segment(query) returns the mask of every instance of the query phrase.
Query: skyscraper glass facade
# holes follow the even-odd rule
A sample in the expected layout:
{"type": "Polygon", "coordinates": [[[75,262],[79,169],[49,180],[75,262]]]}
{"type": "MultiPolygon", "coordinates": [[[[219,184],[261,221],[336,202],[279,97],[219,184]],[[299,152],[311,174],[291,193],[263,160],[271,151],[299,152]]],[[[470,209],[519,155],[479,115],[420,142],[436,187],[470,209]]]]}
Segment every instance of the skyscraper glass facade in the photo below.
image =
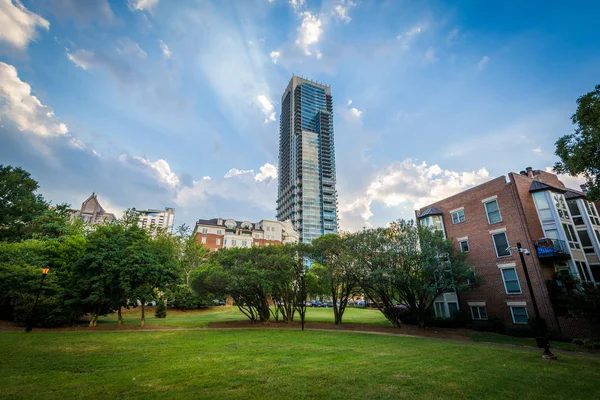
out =
{"type": "Polygon", "coordinates": [[[293,76],[282,97],[282,107],[280,123],[279,156],[279,180],[277,207],[277,220],[291,220],[300,237],[300,241],[309,242],[316,238],[329,233],[337,233],[337,195],[335,187],[336,182],[332,99],[329,87],[321,84],[293,76]]]}

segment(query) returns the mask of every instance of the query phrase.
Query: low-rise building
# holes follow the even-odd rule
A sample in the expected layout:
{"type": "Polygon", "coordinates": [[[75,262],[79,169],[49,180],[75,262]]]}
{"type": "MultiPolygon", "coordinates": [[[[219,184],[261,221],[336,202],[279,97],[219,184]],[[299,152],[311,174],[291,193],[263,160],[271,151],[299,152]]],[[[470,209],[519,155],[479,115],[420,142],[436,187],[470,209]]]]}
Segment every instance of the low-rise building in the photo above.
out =
{"type": "Polygon", "coordinates": [[[170,232],[172,232],[174,225],[174,219],[175,209],[166,207],[164,210],[153,209],[143,210],[136,210],[139,214],[140,218],[138,223],[140,227],[145,228],[166,228],[170,232]]]}
{"type": "Polygon", "coordinates": [[[72,212],[71,218],[76,219],[80,219],[87,223],[91,225],[102,223],[110,223],[116,218],[114,214],[106,212],[100,204],[98,200],[97,196],[94,191],[90,196],[83,202],[80,210],[76,210],[72,212]]]}
{"type": "Polygon", "coordinates": [[[492,316],[500,318],[507,326],[525,325],[535,314],[532,295],[526,282],[525,273],[517,247],[520,243],[525,260],[537,306],[549,329],[570,337],[580,336],[593,329],[587,320],[573,317],[560,300],[560,294],[572,288],[572,277],[595,285],[600,283],[600,221],[598,211],[593,203],[587,200],[583,192],[567,188],[554,174],[528,168],[520,173],[509,173],[507,178],[502,176],[420,209],[416,212],[419,223],[442,231],[445,236],[454,240],[458,249],[467,253],[466,259],[482,278],[481,285],[463,293],[448,293],[439,297],[434,306],[436,316],[449,317],[459,310],[469,313],[473,320],[486,320],[492,316]]]}
{"type": "Polygon", "coordinates": [[[197,221],[193,233],[198,241],[206,246],[212,251],[222,248],[263,246],[271,244],[278,245],[298,242],[299,238],[298,234],[293,228],[291,221],[282,221],[264,220],[254,223],[247,221],[237,221],[232,219],[215,218],[207,220],[201,219],[197,221]]]}

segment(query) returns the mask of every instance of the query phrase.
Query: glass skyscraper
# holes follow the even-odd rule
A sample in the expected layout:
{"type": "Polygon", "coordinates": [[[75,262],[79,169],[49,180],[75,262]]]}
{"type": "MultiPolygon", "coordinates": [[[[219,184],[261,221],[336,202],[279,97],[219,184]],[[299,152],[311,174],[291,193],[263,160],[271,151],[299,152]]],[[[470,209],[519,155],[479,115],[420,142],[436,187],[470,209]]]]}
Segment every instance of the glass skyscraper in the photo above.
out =
{"type": "Polygon", "coordinates": [[[335,160],[332,99],[330,87],[293,75],[282,97],[280,123],[277,219],[281,221],[291,220],[300,237],[300,242],[310,242],[314,239],[326,234],[338,232],[335,160]]]}

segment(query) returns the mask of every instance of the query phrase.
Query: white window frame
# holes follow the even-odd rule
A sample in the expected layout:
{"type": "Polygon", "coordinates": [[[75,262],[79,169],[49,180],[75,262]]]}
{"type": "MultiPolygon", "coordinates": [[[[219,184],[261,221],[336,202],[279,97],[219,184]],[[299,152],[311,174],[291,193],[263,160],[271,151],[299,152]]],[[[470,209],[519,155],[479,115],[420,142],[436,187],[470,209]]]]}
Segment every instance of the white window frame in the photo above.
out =
{"type": "Polygon", "coordinates": [[[237,244],[236,240],[237,239],[232,239],[232,246],[236,246],[236,242],[237,244]]]}
{"type": "Polygon", "coordinates": [[[505,267],[499,268],[500,270],[503,283],[505,289],[505,293],[508,295],[518,295],[522,294],[522,289],[520,284],[520,280],[517,273],[516,266],[511,266],[509,267],[505,267]],[[517,283],[519,287],[519,292],[508,292],[508,290],[504,274],[504,271],[509,269],[513,269],[517,278],[517,283]]]}
{"type": "Polygon", "coordinates": [[[576,230],[577,236],[582,249],[586,254],[595,254],[595,249],[593,243],[593,237],[589,235],[587,228],[584,229],[576,230]],[[581,237],[581,232],[585,232],[585,234],[587,234],[590,241],[590,245],[588,246],[584,245],[584,243],[581,237]]]}
{"type": "Polygon", "coordinates": [[[206,244],[207,240],[207,239],[206,237],[202,237],[201,240],[201,244],[206,244]]]}
{"type": "Polygon", "coordinates": [[[485,214],[486,212],[486,217],[488,221],[488,225],[497,224],[497,223],[501,223],[503,220],[499,206],[499,203],[496,197],[492,199],[486,199],[483,203],[485,214]],[[499,221],[493,223],[490,221],[489,212],[488,214],[487,204],[492,203],[492,202],[496,202],[498,211],[499,219],[500,217],[499,221]]]}
{"type": "Polygon", "coordinates": [[[486,306],[476,305],[470,305],[471,313],[473,321],[474,320],[488,320],[488,315],[487,311],[486,306]],[[482,318],[480,309],[483,309],[485,313],[485,318],[482,318]],[[477,317],[475,316],[474,309],[478,310],[477,311],[477,317]]]}
{"type": "Polygon", "coordinates": [[[460,251],[464,253],[469,253],[470,251],[470,247],[468,242],[468,238],[460,238],[459,240],[458,238],[459,247],[460,251]],[[467,245],[467,250],[463,250],[462,245],[462,244],[464,241],[467,245]]]}
{"type": "Polygon", "coordinates": [[[597,212],[595,205],[591,202],[583,199],[584,207],[592,225],[599,226],[600,226],[600,219],[597,212]]]}
{"type": "Polygon", "coordinates": [[[552,192],[551,197],[553,201],[559,217],[559,219],[568,220],[572,220],[570,216],[570,211],[566,201],[563,194],[554,192],[552,192]]]}
{"type": "Polygon", "coordinates": [[[526,306],[509,306],[510,309],[513,322],[513,324],[522,325],[526,325],[528,322],[529,318],[528,311],[526,306]],[[527,317],[527,321],[525,322],[516,322],[513,308],[523,308],[527,317]]]}
{"type": "Polygon", "coordinates": [[[221,239],[220,238],[216,238],[216,245],[221,245],[221,239]]]}
{"type": "Polygon", "coordinates": [[[510,246],[510,245],[506,231],[504,230],[504,231],[491,232],[491,236],[494,248],[497,258],[503,258],[512,256],[512,250],[509,248],[508,253],[510,254],[499,256],[498,251],[494,237],[495,235],[504,234],[506,239],[507,247],[511,247],[510,246]]]}
{"type": "Polygon", "coordinates": [[[583,261],[574,261],[576,269],[581,281],[589,282],[593,281],[591,279],[590,272],[587,268],[587,263],[583,261]]]}
{"type": "Polygon", "coordinates": [[[570,223],[562,222],[561,224],[565,233],[566,238],[570,248],[580,250],[581,248],[575,228],[570,223]]]}
{"type": "Polygon", "coordinates": [[[452,224],[458,224],[466,221],[466,217],[464,212],[464,208],[459,208],[461,209],[454,210],[450,212],[450,213],[452,224]],[[455,215],[457,216],[456,221],[455,220],[455,215]],[[461,214],[462,216],[462,221],[461,218],[461,214]]]}
{"type": "Polygon", "coordinates": [[[207,234],[208,233],[207,230],[208,232],[207,228],[202,228],[201,232],[204,234],[207,234]]]}
{"type": "Polygon", "coordinates": [[[217,230],[217,235],[222,235],[222,233],[223,235],[222,230],[217,230]]]}

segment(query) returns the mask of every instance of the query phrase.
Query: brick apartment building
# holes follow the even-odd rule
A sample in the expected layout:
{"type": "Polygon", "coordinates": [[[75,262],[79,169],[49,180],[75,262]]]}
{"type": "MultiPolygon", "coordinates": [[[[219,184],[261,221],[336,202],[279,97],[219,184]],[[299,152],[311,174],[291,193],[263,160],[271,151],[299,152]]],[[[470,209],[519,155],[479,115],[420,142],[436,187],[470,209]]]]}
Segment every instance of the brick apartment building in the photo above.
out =
{"type": "Polygon", "coordinates": [[[491,315],[501,318],[507,326],[527,325],[527,320],[535,315],[523,268],[516,245],[520,243],[529,253],[524,255],[537,305],[550,330],[568,337],[588,335],[593,328],[586,319],[567,316],[569,312],[557,298],[560,293],[574,288],[573,278],[600,285],[600,222],[598,212],[594,204],[586,200],[583,192],[566,188],[556,175],[544,171],[528,169],[519,173],[509,173],[507,178],[502,176],[418,210],[417,218],[420,223],[443,231],[445,236],[453,239],[460,250],[467,253],[467,262],[474,267],[482,279],[481,285],[462,293],[447,293],[439,298],[434,305],[436,315],[448,317],[460,310],[470,314],[473,320],[487,320],[491,315]]]}
{"type": "Polygon", "coordinates": [[[222,248],[263,246],[271,244],[278,245],[298,242],[299,237],[298,233],[294,230],[291,221],[280,221],[262,220],[256,223],[248,221],[238,221],[230,219],[216,218],[207,220],[201,219],[197,221],[195,228],[193,233],[198,241],[206,246],[212,251],[222,248]]]}

